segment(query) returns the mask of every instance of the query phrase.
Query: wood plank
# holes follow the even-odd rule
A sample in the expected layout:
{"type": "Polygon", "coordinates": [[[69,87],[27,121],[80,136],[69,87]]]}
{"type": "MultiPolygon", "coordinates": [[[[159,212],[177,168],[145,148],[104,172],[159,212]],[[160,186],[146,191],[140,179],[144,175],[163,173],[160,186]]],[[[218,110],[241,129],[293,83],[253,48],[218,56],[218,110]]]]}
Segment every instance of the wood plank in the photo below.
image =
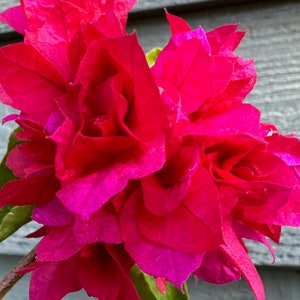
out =
{"type": "Polygon", "coordinates": [[[256,2],[260,0],[137,0],[136,4],[132,10],[132,15],[135,15],[135,17],[141,17],[155,15],[160,15],[164,14],[164,7],[171,11],[175,12],[179,12],[184,13],[182,12],[190,10],[201,9],[211,7],[219,7],[226,6],[234,4],[240,4],[248,2],[256,2]]]}
{"type": "Polygon", "coordinates": [[[0,11],[3,11],[8,8],[19,4],[20,2],[20,0],[1,0],[0,5],[0,11]]]}

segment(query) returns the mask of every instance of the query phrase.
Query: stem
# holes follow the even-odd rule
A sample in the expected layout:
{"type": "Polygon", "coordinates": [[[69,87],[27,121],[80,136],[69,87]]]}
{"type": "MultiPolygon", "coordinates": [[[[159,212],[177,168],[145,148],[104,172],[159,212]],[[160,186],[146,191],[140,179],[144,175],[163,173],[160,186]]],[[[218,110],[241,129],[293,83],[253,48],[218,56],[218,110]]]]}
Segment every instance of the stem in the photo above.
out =
{"type": "Polygon", "coordinates": [[[18,274],[17,272],[35,261],[36,246],[31,251],[18,262],[5,276],[0,282],[0,299],[2,299],[13,286],[22,278],[24,274],[18,274]]]}

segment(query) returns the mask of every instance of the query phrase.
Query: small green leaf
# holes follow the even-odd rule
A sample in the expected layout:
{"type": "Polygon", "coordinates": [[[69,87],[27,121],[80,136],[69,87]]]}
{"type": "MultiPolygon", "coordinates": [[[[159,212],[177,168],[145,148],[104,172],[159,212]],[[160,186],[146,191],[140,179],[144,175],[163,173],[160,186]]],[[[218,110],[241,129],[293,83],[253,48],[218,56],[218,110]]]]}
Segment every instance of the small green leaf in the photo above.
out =
{"type": "MultiPolygon", "coordinates": [[[[31,219],[32,206],[16,206],[6,205],[0,209],[0,242],[2,241],[12,234],[22,226],[29,222],[31,219]]],[[[16,146],[22,142],[16,138],[12,133],[8,143],[7,151],[0,165],[0,188],[6,183],[12,180],[16,179],[12,172],[6,165],[7,157],[11,150],[16,146]]],[[[13,132],[18,132],[22,129],[18,128],[13,132]]]]}
{"type": "MultiPolygon", "coordinates": [[[[13,174],[11,170],[6,166],[7,157],[10,151],[16,146],[21,143],[21,141],[17,139],[14,135],[15,134],[11,134],[9,139],[8,144],[7,151],[3,159],[0,164],[0,188],[7,182],[12,180],[16,178],[13,174]]],[[[13,133],[21,131],[21,128],[17,128],[13,133]]]]}
{"type": "Polygon", "coordinates": [[[0,225],[3,219],[6,215],[8,212],[9,214],[9,212],[12,207],[11,205],[7,205],[3,207],[0,211],[0,225]]]}
{"type": "Polygon", "coordinates": [[[142,300],[188,300],[188,295],[186,285],[184,285],[184,294],[176,287],[168,282],[167,283],[167,290],[166,294],[161,293],[157,288],[156,283],[154,278],[148,275],[143,272],[135,265],[131,270],[130,275],[139,294],[142,300]]]}
{"type": "Polygon", "coordinates": [[[147,53],[146,54],[146,59],[148,63],[149,67],[152,67],[154,64],[157,58],[161,51],[161,48],[154,48],[147,53]]]}
{"type": "Polygon", "coordinates": [[[34,206],[16,206],[12,207],[10,206],[6,206],[2,208],[0,212],[0,216],[3,215],[2,218],[0,217],[0,242],[4,240],[12,234],[21,227],[27,223],[31,220],[31,215],[33,207],[34,206]],[[3,211],[5,212],[4,215],[3,211]]]}

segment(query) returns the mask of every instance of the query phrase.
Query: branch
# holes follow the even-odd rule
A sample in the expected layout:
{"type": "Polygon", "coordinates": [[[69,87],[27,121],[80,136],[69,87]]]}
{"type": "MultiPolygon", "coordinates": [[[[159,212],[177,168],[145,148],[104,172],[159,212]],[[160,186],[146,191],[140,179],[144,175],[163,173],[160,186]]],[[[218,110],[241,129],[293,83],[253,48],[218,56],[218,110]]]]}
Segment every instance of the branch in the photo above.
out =
{"type": "Polygon", "coordinates": [[[0,299],[4,299],[3,298],[12,287],[22,278],[24,274],[18,274],[17,272],[21,270],[27,266],[35,261],[36,246],[32,250],[17,263],[14,268],[9,271],[1,281],[0,284],[0,299]]]}

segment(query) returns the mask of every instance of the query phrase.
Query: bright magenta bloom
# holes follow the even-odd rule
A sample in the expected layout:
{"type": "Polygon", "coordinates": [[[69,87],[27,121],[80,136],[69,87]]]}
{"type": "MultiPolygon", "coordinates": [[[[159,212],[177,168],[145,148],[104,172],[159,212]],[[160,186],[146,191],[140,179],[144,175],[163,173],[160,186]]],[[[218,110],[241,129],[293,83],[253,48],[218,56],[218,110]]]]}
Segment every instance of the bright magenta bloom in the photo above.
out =
{"type": "Polygon", "coordinates": [[[25,42],[0,48],[0,91],[2,101],[21,111],[19,115],[8,116],[5,121],[15,120],[24,131],[16,135],[24,142],[10,152],[7,163],[18,179],[8,182],[0,191],[1,206],[6,204],[17,205],[33,204],[38,206],[32,218],[45,225],[44,237],[37,251],[37,263],[32,277],[30,299],[60,299],[64,294],[84,287],[89,294],[106,299],[136,299],[137,295],[129,278],[129,271],[134,263],[123,249],[119,255],[114,249],[121,249],[121,238],[116,214],[112,205],[108,201],[125,187],[129,180],[139,178],[152,173],[160,168],[165,160],[163,122],[163,104],[157,87],[146,62],[145,56],[134,35],[125,35],[124,28],[128,10],[134,2],[116,1],[86,1],[82,2],[48,1],[48,5],[41,6],[39,1],[24,1],[21,6],[1,15],[4,19],[25,33],[25,42]],[[15,23],[11,13],[25,14],[22,24],[15,23]],[[107,269],[112,276],[102,281],[103,286],[98,284],[99,277],[107,276],[107,269]],[[52,284],[59,285],[56,295],[52,288],[52,284]],[[42,284],[45,273],[49,285],[42,284]],[[66,264],[68,268],[68,276],[64,272],[66,264]],[[70,11],[69,19],[64,15],[70,11]],[[94,246],[96,242],[106,243],[94,246]],[[60,211],[65,212],[58,217],[60,211]]]}
{"type": "Polygon", "coordinates": [[[45,225],[31,237],[44,236],[37,248],[37,261],[25,271],[33,271],[30,288],[30,299],[60,299],[66,294],[84,288],[88,295],[101,299],[109,299],[116,300],[129,299],[138,300],[139,298],[131,280],[129,274],[134,262],[121,244],[121,239],[117,215],[113,206],[110,202],[107,203],[87,220],[83,220],[78,216],[70,212],[57,199],[35,209],[32,218],[45,225]]]}
{"type": "MultiPolygon", "coordinates": [[[[14,7],[9,9],[0,15],[0,20],[5,21],[17,31],[25,35],[24,43],[34,46],[46,58],[50,60],[63,75],[70,76],[70,71],[68,53],[69,45],[79,29],[90,24],[97,28],[96,32],[92,27],[90,30],[91,35],[110,37],[120,36],[125,34],[124,28],[126,24],[128,11],[135,3],[135,0],[111,0],[105,1],[89,0],[85,1],[75,0],[70,1],[62,0],[47,0],[43,1],[31,0],[21,0],[21,6],[14,7]]],[[[67,79],[72,80],[72,76],[67,79]]]]}
{"type": "Polygon", "coordinates": [[[29,268],[33,271],[30,287],[29,295],[31,300],[48,299],[62,299],[66,294],[77,291],[84,288],[89,296],[93,296],[99,299],[104,299],[121,300],[126,299],[139,300],[138,295],[128,274],[133,265],[133,262],[121,245],[109,245],[98,243],[85,246],[77,253],[65,260],[58,261],[42,262],[38,261],[29,268]]]}
{"type": "Polygon", "coordinates": [[[17,178],[5,184],[0,191],[0,205],[36,205],[31,218],[44,226],[34,235],[43,237],[37,248],[36,262],[26,270],[33,271],[30,290],[30,299],[61,299],[65,294],[84,288],[88,294],[103,300],[139,299],[129,276],[130,270],[135,263],[144,272],[164,282],[165,279],[179,287],[193,274],[207,281],[221,284],[245,277],[259,300],[265,299],[262,283],[243,242],[245,238],[264,243],[273,253],[267,237],[279,243],[281,225],[300,226],[300,141],[295,137],[281,135],[274,125],[260,123],[260,111],[243,101],[255,84],[256,75],[252,61],[233,54],[245,33],[237,30],[237,25],[225,25],[207,33],[200,27],[194,30],[182,19],[167,13],[172,35],[150,70],[135,34],[129,35],[125,32],[127,13],[135,1],[109,0],[105,1],[49,0],[24,0],[20,6],[1,13],[0,18],[25,35],[24,42],[0,48],[0,96],[2,102],[20,110],[20,114],[6,117],[5,122],[15,120],[23,131],[16,134],[22,142],[9,153],[7,164],[17,178]]]}
{"type": "Polygon", "coordinates": [[[144,271],[156,277],[163,277],[180,287],[191,273],[211,282],[223,283],[238,279],[241,275],[245,277],[258,299],[264,299],[264,293],[261,281],[247,253],[242,239],[247,238],[264,243],[272,250],[265,235],[279,243],[280,225],[298,225],[299,219],[299,170],[299,139],[281,136],[276,129],[269,128],[259,123],[260,113],[252,105],[241,103],[253,87],[256,78],[253,63],[233,54],[244,33],[236,30],[236,25],[229,25],[218,28],[206,34],[201,27],[193,31],[181,18],[167,15],[173,35],[169,43],[159,55],[152,71],[165,102],[169,123],[169,129],[167,139],[167,161],[161,170],[140,180],[140,186],[133,191],[121,214],[121,230],[126,249],[144,271]]]}
{"type": "MultiPolygon", "coordinates": [[[[145,59],[144,54],[137,42],[135,35],[119,36],[117,30],[112,34],[106,30],[110,36],[117,35],[117,37],[107,38],[97,29],[102,23],[106,26],[116,25],[102,15],[94,24],[70,20],[70,41],[65,40],[62,47],[66,60],[58,61],[63,55],[53,51],[49,54],[51,47],[56,47],[55,42],[46,45],[39,39],[28,40],[31,34],[41,35],[40,26],[36,25],[31,14],[27,13],[28,26],[34,28],[25,35],[25,43],[8,46],[0,49],[1,68],[8,70],[0,75],[3,102],[21,110],[21,115],[15,118],[24,131],[29,142],[16,148],[10,155],[9,164],[16,176],[23,179],[11,182],[1,191],[1,204],[9,203],[22,204],[18,198],[21,193],[36,194],[34,181],[40,181],[45,172],[35,166],[45,164],[48,171],[55,176],[56,186],[44,197],[50,200],[56,192],[61,201],[71,210],[87,218],[113,196],[124,188],[128,180],[145,176],[159,169],[164,161],[164,135],[161,129],[163,120],[161,99],[145,59]],[[29,165],[30,172],[25,173],[17,170],[24,168],[24,164],[29,165]],[[29,151],[35,154],[28,158],[29,151]]],[[[60,34],[61,21],[48,17],[44,26],[54,29],[56,34],[60,34]]],[[[33,204],[40,204],[44,202],[29,197],[22,202],[33,204]]],[[[36,2],[34,7],[41,10],[40,18],[45,9],[39,7],[36,2]]],[[[33,8],[25,3],[25,13],[33,8]]],[[[44,188],[38,183],[38,189],[44,188]]],[[[50,6],[48,14],[53,11],[50,6]]],[[[51,180],[47,177],[43,182],[51,180]]]]}

